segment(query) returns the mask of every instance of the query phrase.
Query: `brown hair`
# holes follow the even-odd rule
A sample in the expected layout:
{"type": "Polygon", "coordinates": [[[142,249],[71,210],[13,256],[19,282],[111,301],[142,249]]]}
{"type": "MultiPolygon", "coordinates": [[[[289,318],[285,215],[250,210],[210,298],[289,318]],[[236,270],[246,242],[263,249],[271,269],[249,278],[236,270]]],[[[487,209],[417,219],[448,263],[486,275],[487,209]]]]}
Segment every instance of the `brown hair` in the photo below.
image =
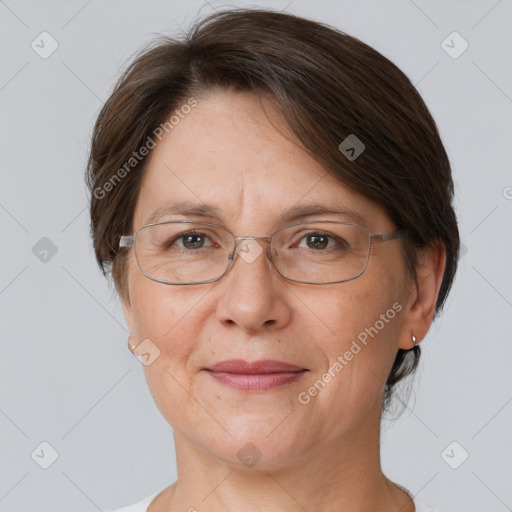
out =
{"type": "MultiPolygon", "coordinates": [[[[141,157],[138,151],[179,106],[192,96],[197,97],[218,87],[268,96],[277,104],[293,132],[309,154],[337,179],[383,207],[399,229],[406,229],[410,236],[403,240],[404,256],[410,275],[416,279],[417,250],[440,243],[446,247],[446,267],[436,306],[436,315],[441,310],[455,275],[459,249],[459,235],[455,213],[452,207],[453,187],[450,164],[435,123],[419,94],[406,76],[388,59],[361,41],[326,25],[282,12],[258,9],[232,9],[213,14],[197,22],[184,39],[162,38],[141,52],[124,72],[98,116],[94,129],[86,179],[91,193],[91,232],[96,258],[105,275],[111,271],[118,294],[126,294],[126,251],[118,248],[120,236],[131,233],[134,210],[147,157],[141,157]],[[347,159],[337,147],[351,133],[365,144],[365,151],[354,160],[347,159]]],[[[418,346],[410,350],[399,350],[386,383],[383,399],[384,410],[388,407],[394,386],[416,369],[421,352],[418,346]]]]}

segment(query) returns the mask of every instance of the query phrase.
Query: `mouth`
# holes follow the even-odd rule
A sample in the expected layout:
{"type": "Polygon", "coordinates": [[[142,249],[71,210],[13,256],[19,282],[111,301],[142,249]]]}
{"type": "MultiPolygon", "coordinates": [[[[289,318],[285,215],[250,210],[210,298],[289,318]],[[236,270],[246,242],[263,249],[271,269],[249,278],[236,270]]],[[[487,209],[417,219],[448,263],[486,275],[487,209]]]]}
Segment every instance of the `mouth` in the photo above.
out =
{"type": "Polygon", "coordinates": [[[283,362],[274,360],[263,360],[250,362],[242,360],[228,360],[216,364],[203,370],[220,383],[240,390],[249,391],[264,391],[273,389],[287,383],[293,382],[299,379],[310,370],[298,366],[283,362]]]}

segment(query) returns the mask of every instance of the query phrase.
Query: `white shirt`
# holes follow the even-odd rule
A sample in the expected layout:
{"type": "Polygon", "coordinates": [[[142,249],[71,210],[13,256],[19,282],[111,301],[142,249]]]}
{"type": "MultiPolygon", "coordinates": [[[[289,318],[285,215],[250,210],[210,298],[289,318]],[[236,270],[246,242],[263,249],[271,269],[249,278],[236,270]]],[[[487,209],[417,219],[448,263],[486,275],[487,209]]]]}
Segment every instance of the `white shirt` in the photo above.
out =
{"type": "MultiPolygon", "coordinates": [[[[147,512],[149,506],[153,500],[161,491],[155,493],[136,503],[125,507],[107,512],[147,512]]],[[[426,506],[415,499],[407,492],[413,501],[415,505],[416,512],[436,512],[436,511],[426,506]]]]}

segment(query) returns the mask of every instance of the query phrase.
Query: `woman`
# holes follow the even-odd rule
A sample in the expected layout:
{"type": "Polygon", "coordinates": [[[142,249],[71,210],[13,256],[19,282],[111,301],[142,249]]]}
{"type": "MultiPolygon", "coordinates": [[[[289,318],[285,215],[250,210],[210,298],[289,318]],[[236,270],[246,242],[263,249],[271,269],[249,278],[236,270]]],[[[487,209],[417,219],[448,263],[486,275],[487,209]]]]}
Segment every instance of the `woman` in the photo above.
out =
{"type": "Polygon", "coordinates": [[[178,474],[177,482],[123,511],[339,511],[406,512],[430,510],[382,473],[379,454],[380,419],[398,382],[415,371],[420,355],[419,345],[447,297],[456,269],[459,247],[457,223],[452,206],[453,186],[449,162],[430,112],[408,79],[394,64],[362,42],[327,26],[287,14],[264,10],[228,10],[199,21],[184,41],[164,39],[141,53],[125,72],[100,114],[95,127],[87,176],[91,194],[91,226],[97,260],[105,274],[111,272],[130,332],[129,349],[142,360],[151,394],[174,432],[178,474]]]}

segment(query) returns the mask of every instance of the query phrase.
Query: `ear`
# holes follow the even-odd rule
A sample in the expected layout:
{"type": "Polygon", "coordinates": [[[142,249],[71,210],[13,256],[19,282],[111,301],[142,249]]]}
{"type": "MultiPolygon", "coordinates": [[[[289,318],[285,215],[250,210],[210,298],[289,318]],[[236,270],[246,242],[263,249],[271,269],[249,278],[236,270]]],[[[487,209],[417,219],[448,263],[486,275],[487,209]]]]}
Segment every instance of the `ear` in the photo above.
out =
{"type": "Polygon", "coordinates": [[[431,247],[423,249],[418,256],[417,278],[416,282],[411,279],[407,303],[404,314],[402,327],[399,339],[399,348],[410,350],[413,346],[412,335],[416,336],[416,343],[420,342],[427,334],[434,316],[436,304],[446,265],[446,250],[444,244],[440,241],[431,247]]]}
{"type": "Polygon", "coordinates": [[[120,296],[120,299],[122,307],[125,320],[129,330],[130,334],[128,341],[129,350],[133,353],[135,349],[138,344],[138,340],[134,336],[133,334],[136,333],[134,320],[133,316],[132,307],[128,296],[120,296]]]}

